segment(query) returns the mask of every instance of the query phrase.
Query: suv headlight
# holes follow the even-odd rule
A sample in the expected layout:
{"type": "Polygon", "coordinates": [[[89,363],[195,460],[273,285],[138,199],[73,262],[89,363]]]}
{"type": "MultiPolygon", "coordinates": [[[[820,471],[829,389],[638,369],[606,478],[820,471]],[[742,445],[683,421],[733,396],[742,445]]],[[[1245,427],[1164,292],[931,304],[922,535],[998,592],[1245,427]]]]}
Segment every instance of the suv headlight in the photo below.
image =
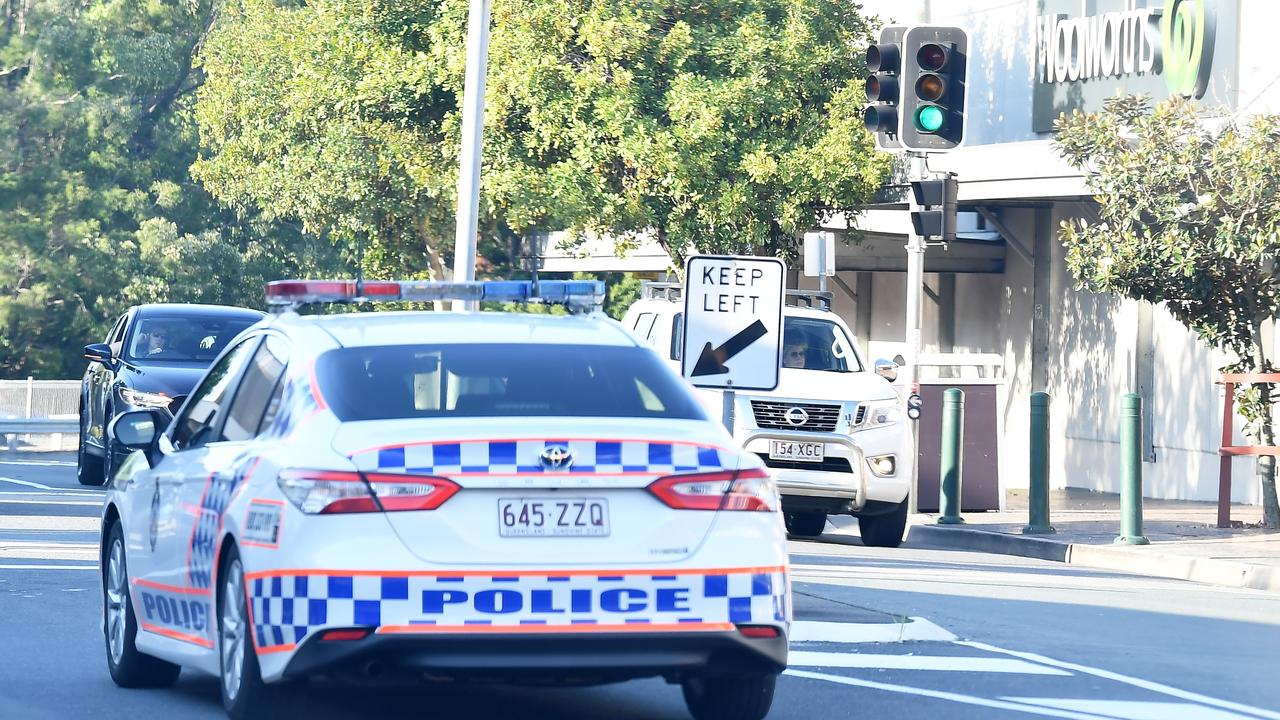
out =
{"type": "Polygon", "coordinates": [[[166,408],[173,399],[162,393],[154,393],[144,392],[125,387],[120,387],[120,393],[121,397],[125,402],[134,407],[143,408],[166,408]]]}
{"type": "Polygon", "coordinates": [[[851,431],[864,430],[896,424],[900,421],[902,412],[898,401],[882,401],[868,404],[865,411],[862,415],[862,421],[850,427],[851,431]]]}

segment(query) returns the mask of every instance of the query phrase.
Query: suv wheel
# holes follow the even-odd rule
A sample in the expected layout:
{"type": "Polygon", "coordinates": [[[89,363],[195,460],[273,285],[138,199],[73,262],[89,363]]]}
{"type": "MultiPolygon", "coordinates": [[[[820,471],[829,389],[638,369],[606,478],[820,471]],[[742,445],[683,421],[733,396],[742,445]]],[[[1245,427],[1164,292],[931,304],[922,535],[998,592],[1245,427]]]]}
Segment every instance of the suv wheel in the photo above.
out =
{"type": "Polygon", "coordinates": [[[896,508],[886,513],[866,516],[858,515],[859,531],[864,545],[872,547],[883,547],[896,548],[901,544],[906,527],[908,503],[908,499],[904,499],[896,508]]]}
{"type": "Polygon", "coordinates": [[[784,512],[784,518],[787,531],[790,535],[805,537],[816,537],[822,534],[825,528],[827,519],[827,513],[819,511],[799,511],[795,512],[784,512]]]}
{"type": "Polygon", "coordinates": [[[86,443],[87,431],[83,408],[81,408],[81,416],[80,429],[77,446],[77,479],[79,484],[89,486],[99,486],[104,483],[105,475],[103,459],[88,452],[86,443]]]}
{"type": "Polygon", "coordinates": [[[760,720],[768,714],[773,699],[777,674],[760,675],[693,677],[684,680],[682,684],[683,694],[688,708],[695,720],[760,720]]]}

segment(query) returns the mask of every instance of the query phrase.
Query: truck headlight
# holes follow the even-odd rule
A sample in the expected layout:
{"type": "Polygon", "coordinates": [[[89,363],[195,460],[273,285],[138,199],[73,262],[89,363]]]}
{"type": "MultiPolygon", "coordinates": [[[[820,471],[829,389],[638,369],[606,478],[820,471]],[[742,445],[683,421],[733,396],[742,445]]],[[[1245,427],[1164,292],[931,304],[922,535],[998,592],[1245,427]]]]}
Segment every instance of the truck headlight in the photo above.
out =
{"type": "Polygon", "coordinates": [[[901,420],[901,409],[896,401],[869,404],[862,418],[862,422],[850,427],[851,432],[896,424],[901,420]]]}
{"type": "Polygon", "coordinates": [[[134,407],[141,408],[166,408],[173,399],[162,393],[154,393],[144,392],[125,387],[120,387],[120,393],[121,397],[125,402],[134,407]]]}

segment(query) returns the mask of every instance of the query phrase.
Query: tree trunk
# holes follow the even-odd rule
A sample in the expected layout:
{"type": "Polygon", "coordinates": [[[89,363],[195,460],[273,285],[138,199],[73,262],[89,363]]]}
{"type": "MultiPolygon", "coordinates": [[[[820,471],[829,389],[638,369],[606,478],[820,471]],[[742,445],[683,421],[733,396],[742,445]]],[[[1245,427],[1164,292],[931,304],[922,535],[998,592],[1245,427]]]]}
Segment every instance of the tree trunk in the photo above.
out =
{"type": "MultiPolygon", "coordinates": [[[[1276,460],[1275,456],[1258,456],[1255,467],[1261,490],[1264,511],[1263,520],[1267,528],[1280,529],[1280,504],[1277,497],[1275,478],[1276,460]]],[[[1272,402],[1272,386],[1268,382],[1259,385],[1262,406],[1264,410],[1259,425],[1259,444],[1263,446],[1275,446],[1274,422],[1272,402]]],[[[1262,336],[1260,331],[1255,333],[1253,347],[1253,372],[1258,373],[1270,372],[1272,368],[1266,358],[1265,350],[1262,343],[1262,336]]]]}

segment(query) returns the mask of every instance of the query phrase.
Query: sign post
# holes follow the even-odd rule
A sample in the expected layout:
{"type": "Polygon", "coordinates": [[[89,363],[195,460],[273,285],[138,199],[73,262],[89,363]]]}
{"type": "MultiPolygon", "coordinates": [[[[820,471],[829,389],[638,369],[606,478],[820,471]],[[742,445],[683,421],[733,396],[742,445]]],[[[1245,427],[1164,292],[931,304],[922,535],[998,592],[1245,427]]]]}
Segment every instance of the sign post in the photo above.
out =
{"type": "Polygon", "coordinates": [[[725,391],[724,420],[728,432],[733,433],[733,394],[736,389],[771,390],[778,386],[782,343],[782,313],[785,291],[785,263],[775,258],[716,256],[691,256],[686,262],[685,273],[682,375],[694,386],[725,391]]]}
{"type": "Polygon", "coordinates": [[[819,277],[819,290],[823,292],[827,291],[827,277],[835,274],[835,236],[832,231],[805,233],[804,238],[804,265],[803,272],[806,277],[819,277]]]}

